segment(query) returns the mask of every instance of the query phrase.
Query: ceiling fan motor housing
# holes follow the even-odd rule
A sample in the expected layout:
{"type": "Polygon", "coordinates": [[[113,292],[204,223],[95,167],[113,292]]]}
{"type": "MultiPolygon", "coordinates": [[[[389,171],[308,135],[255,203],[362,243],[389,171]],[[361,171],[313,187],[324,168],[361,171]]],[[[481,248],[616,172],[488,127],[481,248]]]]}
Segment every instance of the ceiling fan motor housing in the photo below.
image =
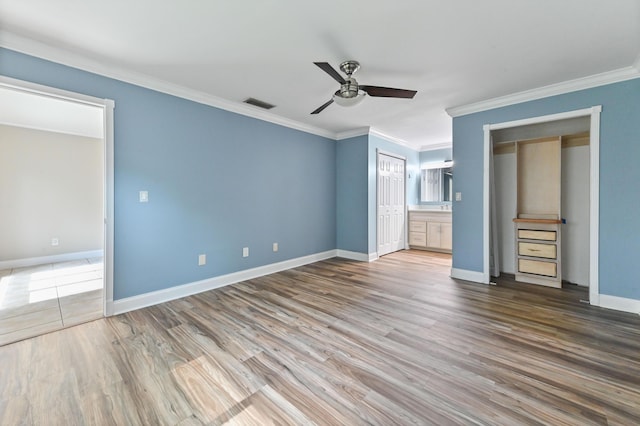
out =
{"type": "Polygon", "coordinates": [[[342,84],[339,91],[336,92],[336,95],[345,98],[352,98],[358,96],[359,92],[359,87],[357,81],[351,77],[346,79],[346,83],[342,84]]]}

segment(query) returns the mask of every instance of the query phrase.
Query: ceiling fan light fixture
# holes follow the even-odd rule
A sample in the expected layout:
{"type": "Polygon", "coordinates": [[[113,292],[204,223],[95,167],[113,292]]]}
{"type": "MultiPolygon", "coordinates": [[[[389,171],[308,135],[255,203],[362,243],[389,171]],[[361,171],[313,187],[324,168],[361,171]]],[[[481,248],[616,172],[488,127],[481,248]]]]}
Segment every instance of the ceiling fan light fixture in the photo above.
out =
{"type": "Polygon", "coordinates": [[[327,62],[315,62],[313,63],[325,72],[336,81],[340,84],[340,89],[334,93],[331,99],[310,113],[313,115],[318,114],[334,102],[343,107],[351,107],[361,103],[365,96],[410,99],[414,97],[417,92],[413,90],[408,90],[378,86],[364,85],[360,85],[352,75],[359,69],[360,65],[357,61],[347,61],[340,64],[340,69],[347,77],[346,79],[327,62]]]}
{"type": "Polygon", "coordinates": [[[359,91],[357,95],[350,97],[344,97],[340,95],[340,91],[337,91],[333,96],[333,100],[339,105],[345,107],[351,107],[361,103],[365,96],[365,92],[359,91]]]}

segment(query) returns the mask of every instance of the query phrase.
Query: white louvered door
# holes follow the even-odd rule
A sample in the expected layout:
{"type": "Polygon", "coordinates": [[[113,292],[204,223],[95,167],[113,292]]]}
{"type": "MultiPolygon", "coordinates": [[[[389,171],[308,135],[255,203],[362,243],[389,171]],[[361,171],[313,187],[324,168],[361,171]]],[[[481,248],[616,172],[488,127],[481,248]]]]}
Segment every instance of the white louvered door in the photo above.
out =
{"type": "Polygon", "coordinates": [[[405,160],[383,154],[378,154],[377,210],[378,257],[405,248],[405,160]]]}

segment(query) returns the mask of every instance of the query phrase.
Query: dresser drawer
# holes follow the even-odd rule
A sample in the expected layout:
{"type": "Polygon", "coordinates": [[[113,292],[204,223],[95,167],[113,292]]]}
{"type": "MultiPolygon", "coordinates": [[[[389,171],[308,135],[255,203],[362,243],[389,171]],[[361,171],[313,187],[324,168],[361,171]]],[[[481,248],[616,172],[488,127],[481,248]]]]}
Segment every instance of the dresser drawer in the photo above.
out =
{"type": "Polygon", "coordinates": [[[522,259],[518,259],[518,271],[523,273],[527,273],[546,276],[551,277],[557,277],[557,267],[556,263],[532,260],[522,259]]]}
{"type": "Polygon", "coordinates": [[[557,246],[554,244],[542,244],[538,243],[518,242],[518,255],[523,256],[539,257],[541,258],[556,259],[557,255],[557,246]]]}
{"type": "Polygon", "coordinates": [[[426,243],[427,241],[426,236],[426,232],[410,232],[409,235],[409,243],[410,245],[421,246],[426,247],[426,243]]]}
{"type": "Polygon", "coordinates": [[[410,221],[409,224],[409,231],[412,232],[426,232],[426,222],[422,221],[410,221]]]}
{"type": "Polygon", "coordinates": [[[521,239],[544,240],[547,241],[556,241],[557,237],[556,231],[536,230],[518,229],[518,238],[521,239]]]}

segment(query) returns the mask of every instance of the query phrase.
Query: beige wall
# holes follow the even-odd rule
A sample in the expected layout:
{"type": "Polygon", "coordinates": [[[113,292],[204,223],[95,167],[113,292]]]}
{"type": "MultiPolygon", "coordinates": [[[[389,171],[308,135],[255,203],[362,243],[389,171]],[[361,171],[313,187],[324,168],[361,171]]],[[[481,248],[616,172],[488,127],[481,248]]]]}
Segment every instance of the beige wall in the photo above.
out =
{"type": "Polygon", "coordinates": [[[102,249],[103,185],[103,144],[101,139],[85,137],[0,125],[0,261],[20,259],[102,249]],[[59,246],[51,246],[52,237],[59,239],[59,246]]]}

